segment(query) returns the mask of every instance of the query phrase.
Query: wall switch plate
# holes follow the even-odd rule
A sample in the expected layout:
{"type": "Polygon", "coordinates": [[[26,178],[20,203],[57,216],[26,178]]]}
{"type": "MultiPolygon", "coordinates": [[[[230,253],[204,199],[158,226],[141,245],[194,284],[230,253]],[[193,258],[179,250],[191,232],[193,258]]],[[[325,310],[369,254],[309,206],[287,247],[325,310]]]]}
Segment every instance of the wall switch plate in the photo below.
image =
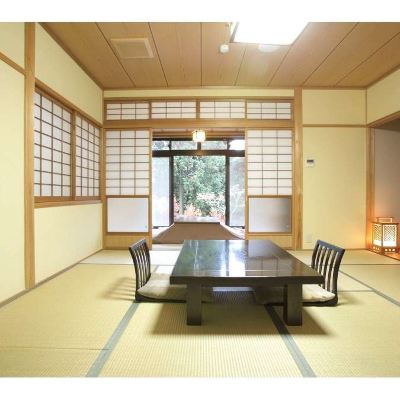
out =
{"type": "Polygon", "coordinates": [[[309,167],[314,167],[315,165],[315,160],[313,159],[306,159],[305,163],[306,167],[311,168],[309,167]]]}

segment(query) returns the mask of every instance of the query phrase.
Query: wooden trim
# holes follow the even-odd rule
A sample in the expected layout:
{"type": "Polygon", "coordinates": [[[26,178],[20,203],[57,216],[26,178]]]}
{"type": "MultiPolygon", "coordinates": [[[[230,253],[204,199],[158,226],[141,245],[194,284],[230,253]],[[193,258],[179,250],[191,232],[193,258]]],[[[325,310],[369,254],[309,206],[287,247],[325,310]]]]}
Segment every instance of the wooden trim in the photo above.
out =
{"type": "Polygon", "coordinates": [[[302,249],[303,223],[303,134],[302,127],[303,129],[302,120],[302,88],[295,88],[294,113],[295,120],[294,139],[294,158],[293,156],[294,167],[293,186],[294,184],[293,197],[293,212],[292,216],[293,220],[293,247],[295,250],[302,249]]]}
{"type": "Polygon", "coordinates": [[[34,102],[35,80],[35,23],[25,23],[25,80],[24,89],[25,93],[24,128],[24,234],[25,244],[24,248],[25,288],[30,290],[35,284],[35,247],[34,224],[34,127],[34,102]]]}
{"type": "MultiPolygon", "coordinates": [[[[114,103],[144,101],[171,101],[182,100],[186,101],[191,100],[195,101],[196,100],[204,101],[208,100],[213,101],[246,100],[263,101],[261,100],[270,101],[278,101],[282,102],[293,101],[294,96],[256,96],[234,95],[228,97],[226,96],[217,97],[208,95],[201,96],[177,95],[172,96],[157,96],[145,97],[141,96],[135,97],[104,97],[104,102],[109,103],[114,103]]],[[[177,89],[183,90],[187,89],[187,87],[181,87],[177,89]]],[[[168,88],[164,88],[164,90],[173,89],[169,87],[168,88]]],[[[221,87],[216,87],[219,89],[224,89],[221,87]]],[[[236,87],[230,87],[231,89],[236,87]]]]}
{"type": "Polygon", "coordinates": [[[249,235],[248,228],[248,210],[249,212],[248,205],[248,131],[246,128],[245,133],[245,138],[244,136],[245,142],[245,161],[244,159],[245,165],[245,238],[247,241],[249,235]]]}
{"type": "Polygon", "coordinates": [[[237,119],[217,120],[203,119],[199,120],[187,119],[183,119],[175,120],[171,119],[159,120],[152,120],[121,120],[105,121],[104,128],[112,130],[131,129],[137,129],[141,128],[145,129],[170,128],[185,128],[189,129],[202,128],[242,128],[263,129],[267,128],[276,129],[293,129],[294,124],[293,120],[259,120],[237,119]]]}
{"type": "MultiPolygon", "coordinates": [[[[24,75],[25,75],[25,69],[16,63],[4,54],[5,53],[0,52],[0,60],[4,62],[17,71],[24,75]]],[[[25,66],[26,64],[26,58],[25,60],[25,66]]]]}
{"type": "Polygon", "coordinates": [[[97,200],[79,200],[59,201],[55,202],[53,201],[41,202],[35,203],[35,209],[38,208],[58,207],[65,206],[87,205],[90,204],[97,204],[103,202],[99,199],[95,199],[97,200]]]}
{"type": "Polygon", "coordinates": [[[375,212],[374,208],[375,202],[375,159],[374,128],[367,128],[366,149],[367,155],[366,164],[366,215],[366,249],[370,248],[372,244],[372,227],[371,223],[374,217],[375,212]]]}
{"type": "Polygon", "coordinates": [[[203,86],[152,86],[130,87],[108,87],[104,89],[105,92],[112,91],[123,91],[146,90],[166,90],[171,89],[178,90],[182,89],[186,91],[187,90],[199,90],[208,89],[215,90],[219,89],[252,90],[292,90],[295,88],[292,86],[262,86],[228,85],[219,86],[213,85],[205,85],[203,86]]]}
{"type": "Polygon", "coordinates": [[[81,109],[73,103],[68,100],[50,87],[42,81],[37,78],[36,77],[35,82],[37,88],[42,91],[49,96],[53,97],[56,100],[62,103],[63,107],[67,107],[71,109],[76,111],[83,116],[83,117],[99,127],[103,126],[102,122],[100,122],[81,109]]]}
{"type": "Polygon", "coordinates": [[[50,30],[46,24],[47,23],[39,22],[41,26],[51,37],[64,51],[67,55],[71,57],[74,61],[85,73],[101,90],[104,90],[104,87],[92,74],[80,61],[65,45],[60,38],[50,30]]]}
{"type": "Polygon", "coordinates": [[[148,218],[148,222],[149,240],[149,244],[150,250],[152,247],[152,232],[153,228],[152,217],[152,199],[153,201],[152,192],[152,157],[153,159],[152,153],[152,149],[153,137],[152,129],[149,129],[149,197],[148,218]]]}
{"type": "Polygon", "coordinates": [[[396,111],[398,112],[395,112],[386,116],[374,121],[367,124],[367,127],[374,128],[379,128],[380,125],[390,122],[396,119],[400,118],[400,111],[396,111]]]}
{"type": "Polygon", "coordinates": [[[73,264],[52,275],[36,284],[32,287],[22,291],[11,297],[1,302],[0,303],[0,308],[14,301],[33,290],[42,285],[46,283],[64,273],[76,266],[80,264],[83,260],[96,254],[101,251],[103,250],[101,249],[87,256],[73,264]]]}
{"type": "Polygon", "coordinates": [[[106,173],[105,160],[106,160],[105,156],[106,152],[105,137],[105,130],[101,127],[101,145],[102,145],[101,149],[100,170],[100,191],[102,206],[102,246],[104,250],[106,241],[107,221],[106,208],[107,207],[106,202],[106,173]]]}
{"type": "Polygon", "coordinates": [[[365,128],[366,126],[366,124],[303,124],[302,127],[304,128],[311,127],[315,127],[320,128],[326,127],[349,128],[365,128]]]}

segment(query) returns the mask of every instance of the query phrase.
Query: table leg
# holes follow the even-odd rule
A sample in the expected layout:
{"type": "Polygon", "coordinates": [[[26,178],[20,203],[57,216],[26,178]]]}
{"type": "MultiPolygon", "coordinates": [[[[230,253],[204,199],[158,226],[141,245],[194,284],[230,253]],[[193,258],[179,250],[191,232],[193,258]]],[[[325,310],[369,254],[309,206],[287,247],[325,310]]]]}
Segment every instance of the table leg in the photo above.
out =
{"type": "Polygon", "coordinates": [[[202,314],[201,306],[202,308],[201,297],[202,292],[200,284],[187,284],[187,325],[202,325],[202,319],[201,312],[202,314]]]}
{"type": "Polygon", "coordinates": [[[285,286],[284,301],[284,319],[287,325],[302,325],[302,284],[289,284],[285,286]]]}

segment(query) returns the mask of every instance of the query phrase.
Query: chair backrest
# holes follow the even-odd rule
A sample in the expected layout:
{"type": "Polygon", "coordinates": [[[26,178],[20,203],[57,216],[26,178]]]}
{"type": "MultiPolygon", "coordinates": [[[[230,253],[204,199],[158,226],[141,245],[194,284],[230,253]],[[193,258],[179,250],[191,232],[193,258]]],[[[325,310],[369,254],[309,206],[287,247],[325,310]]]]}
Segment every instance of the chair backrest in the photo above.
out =
{"type": "Polygon", "coordinates": [[[136,291],[146,284],[149,279],[151,275],[150,266],[150,255],[148,247],[145,239],[142,239],[128,248],[132,257],[135,269],[136,281],[136,291]]]}
{"type": "Polygon", "coordinates": [[[339,269],[345,250],[341,248],[323,241],[319,240],[316,243],[312,256],[312,260],[311,267],[324,276],[325,282],[319,286],[323,287],[326,290],[334,293],[337,301],[337,282],[339,269]]]}

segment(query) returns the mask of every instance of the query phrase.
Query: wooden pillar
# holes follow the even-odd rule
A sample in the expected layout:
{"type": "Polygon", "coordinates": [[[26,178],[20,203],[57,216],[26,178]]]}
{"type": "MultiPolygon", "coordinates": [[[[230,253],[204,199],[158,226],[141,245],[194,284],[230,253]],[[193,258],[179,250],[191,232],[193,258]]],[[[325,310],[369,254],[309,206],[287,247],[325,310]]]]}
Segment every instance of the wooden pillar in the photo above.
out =
{"type": "Polygon", "coordinates": [[[35,23],[25,23],[25,112],[24,135],[24,206],[25,214],[24,218],[25,232],[25,251],[24,255],[25,263],[25,286],[27,289],[33,287],[35,283],[35,259],[34,236],[34,142],[34,103],[35,81],[35,23]]]}
{"type": "Polygon", "coordinates": [[[302,89],[298,87],[295,88],[294,105],[294,121],[295,125],[294,134],[294,183],[293,198],[294,204],[293,211],[293,249],[302,249],[303,211],[303,143],[302,120],[302,89]]]}

